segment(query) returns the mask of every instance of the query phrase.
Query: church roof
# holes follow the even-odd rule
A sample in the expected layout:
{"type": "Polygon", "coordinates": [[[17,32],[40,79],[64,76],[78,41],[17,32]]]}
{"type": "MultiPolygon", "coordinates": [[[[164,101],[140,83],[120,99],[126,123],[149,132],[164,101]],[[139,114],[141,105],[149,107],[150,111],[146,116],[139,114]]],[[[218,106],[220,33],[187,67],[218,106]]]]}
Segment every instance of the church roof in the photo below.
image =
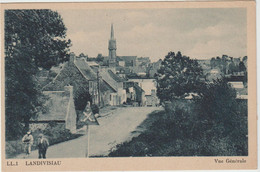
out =
{"type": "Polygon", "coordinates": [[[118,60],[125,60],[123,61],[128,60],[136,59],[138,57],[136,56],[117,56],[118,60]]]}

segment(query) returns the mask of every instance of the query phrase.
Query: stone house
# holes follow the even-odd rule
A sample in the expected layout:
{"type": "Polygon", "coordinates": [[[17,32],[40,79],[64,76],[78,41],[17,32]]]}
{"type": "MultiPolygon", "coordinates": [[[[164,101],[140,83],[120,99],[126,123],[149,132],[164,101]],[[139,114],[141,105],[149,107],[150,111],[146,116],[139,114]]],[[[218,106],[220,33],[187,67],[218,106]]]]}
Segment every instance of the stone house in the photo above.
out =
{"type": "MultiPolygon", "coordinates": [[[[43,91],[62,91],[65,85],[72,85],[74,89],[73,89],[76,108],[79,104],[83,103],[80,97],[84,96],[89,99],[92,103],[93,104],[99,104],[102,106],[109,104],[109,99],[110,93],[113,93],[114,91],[110,86],[101,80],[100,82],[97,78],[97,75],[92,69],[86,62],[85,58],[75,58],[75,54],[71,54],[69,61],[64,64],[63,67],[57,76],[54,78],[52,82],[43,87],[43,91]],[[98,84],[99,81],[99,86],[98,84]]],[[[86,105],[86,103],[85,103],[81,105],[82,107],[83,109],[86,105]]]]}

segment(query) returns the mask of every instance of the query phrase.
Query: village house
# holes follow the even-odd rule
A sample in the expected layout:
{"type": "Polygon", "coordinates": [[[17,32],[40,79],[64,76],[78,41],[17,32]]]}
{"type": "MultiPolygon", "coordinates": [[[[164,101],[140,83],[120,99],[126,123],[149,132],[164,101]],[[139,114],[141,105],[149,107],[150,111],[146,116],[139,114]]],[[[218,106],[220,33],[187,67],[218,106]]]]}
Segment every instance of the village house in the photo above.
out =
{"type": "Polygon", "coordinates": [[[114,73],[116,72],[112,70],[114,69],[104,67],[102,68],[100,68],[99,74],[103,81],[111,87],[115,92],[110,94],[110,105],[119,105],[125,103],[127,98],[126,94],[126,90],[123,88],[123,84],[126,80],[120,77],[116,74],[114,73]]]}
{"type": "MultiPolygon", "coordinates": [[[[86,62],[85,58],[75,58],[75,55],[72,53],[68,62],[66,62],[61,70],[53,80],[53,81],[48,84],[44,87],[43,86],[43,91],[59,91],[63,90],[64,86],[68,85],[72,85],[74,88],[74,98],[77,97],[87,96],[92,103],[92,104],[96,104],[102,106],[108,105],[110,101],[109,100],[110,94],[113,94],[115,91],[107,84],[102,80],[98,80],[97,75],[92,69],[86,62]]],[[[79,101],[75,102],[77,108],[77,103],[81,103],[79,99],[75,99],[79,101]]],[[[81,106],[85,107],[85,105],[81,106]]]]}
{"type": "Polygon", "coordinates": [[[243,75],[233,75],[229,77],[227,77],[225,78],[232,87],[233,88],[236,90],[236,98],[239,99],[243,99],[247,100],[248,98],[248,92],[247,85],[245,81],[245,76],[243,75]]]}
{"type": "Polygon", "coordinates": [[[160,68],[161,66],[162,60],[161,59],[156,62],[150,63],[147,68],[147,72],[150,78],[154,78],[155,75],[160,68]]]}
{"type": "Polygon", "coordinates": [[[73,96],[73,87],[71,86],[65,86],[63,91],[44,91],[43,93],[46,97],[46,101],[43,106],[44,110],[40,112],[35,119],[31,119],[30,122],[30,129],[33,131],[37,129],[41,129],[44,130],[50,122],[51,123],[58,123],[65,126],[66,129],[70,130],[71,134],[72,133],[76,132],[76,123],[77,117],[73,96]]]}
{"type": "Polygon", "coordinates": [[[145,95],[145,106],[158,106],[159,104],[159,99],[156,94],[156,83],[155,79],[139,79],[135,78],[137,79],[132,78],[134,79],[130,79],[128,80],[136,83],[137,83],[140,88],[142,88],[143,91],[144,89],[145,95]]]}
{"type": "Polygon", "coordinates": [[[140,87],[139,87],[138,83],[132,82],[125,82],[124,85],[124,89],[126,89],[127,99],[127,103],[133,104],[135,106],[145,106],[146,104],[145,91],[140,87]]]}

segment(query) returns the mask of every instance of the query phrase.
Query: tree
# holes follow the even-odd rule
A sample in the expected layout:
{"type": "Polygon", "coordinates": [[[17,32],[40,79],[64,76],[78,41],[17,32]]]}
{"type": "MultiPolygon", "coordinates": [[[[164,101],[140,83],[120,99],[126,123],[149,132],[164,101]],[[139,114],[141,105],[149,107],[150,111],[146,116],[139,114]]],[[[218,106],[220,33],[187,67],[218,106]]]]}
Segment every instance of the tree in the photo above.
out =
{"type": "Polygon", "coordinates": [[[104,59],[103,55],[102,54],[98,54],[96,58],[97,63],[98,62],[102,62],[104,59]]]}
{"type": "Polygon", "coordinates": [[[6,10],[5,13],[5,87],[6,126],[6,133],[7,139],[17,138],[21,135],[23,131],[28,129],[29,125],[29,120],[36,115],[44,100],[39,87],[36,81],[36,75],[40,68],[49,69],[53,66],[57,65],[62,62],[68,60],[68,53],[70,44],[70,40],[66,40],[66,28],[60,15],[56,12],[49,10],[6,10]]]}
{"type": "MultiPolygon", "coordinates": [[[[194,129],[197,132],[193,134],[196,135],[200,138],[204,137],[208,142],[204,144],[211,145],[222,145],[217,149],[220,149],[224,146],[222,151],[226,151],[226,157],[227,154],[240,155],[247,155],[247,115],[247,100],[236,100],[236,90],[229,84],[223,79],[218,79],[211,83],[207,83],[202,89],[199,96],[195,97],[195,101],[197,108],[196,114],[198,123],[194,129]]],[[[216,149],[215,153],[218,154],[218,152],[216,149]]]]}
{"type": "Polygon", "coordinates": [[[166,55],[164,60],[162,61],[160,69],[158,70],[158,74],[156,77],[157,83],[157,94],[161,101],[170,100],[174,100],[172,99],[183,97],[192,92],[197,92],[198,88],[202,85],[201,78],[203,74],[202,68],[201,68],[196,60],[193,60],[188,57],[184,56],[179,52],[175,55],[175,53],[174,52],[170,52],[166,55]]]}
{"type": "Polygon", "coordinates": [[[239,72],[246,72],[246,67],[243,61],[242,60],[239,64],[239,72]]]}
{"type": "Polygon", "coordinates": [[[83,53],[80,53],[79,56],[79,58],[86,58],[88,56],[83,53]]]}
{"type": "Polygon", "coordinates": [[[216,66],[216,60],[213,56],[213,58],[211,58],[210,63],[211,69],[215,68],[216,66]]]}
{"type": "Polygon", "coordinates": [[[228,69],[230,75],[231,74],[232,74],[237,71],[237,67],[233,61],[230,62],[232,63],[230,63],[228,68],[229,70],[228,69]]]}
{"type": "Polygon", "coordinates": [[[244,56],[242,60],[243,62],[246,61],[247,61],[247,56],[244,56]]]}

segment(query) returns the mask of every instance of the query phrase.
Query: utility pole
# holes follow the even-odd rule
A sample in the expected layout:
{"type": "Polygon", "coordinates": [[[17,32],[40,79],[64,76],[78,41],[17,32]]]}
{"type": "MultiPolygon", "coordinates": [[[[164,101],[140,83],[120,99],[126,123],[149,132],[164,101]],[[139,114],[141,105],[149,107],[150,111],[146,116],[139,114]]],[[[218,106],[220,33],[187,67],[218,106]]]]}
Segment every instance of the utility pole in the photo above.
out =
{"type": "Polygon", "coordinates": [[[99,77],[100,79],[99,72],[99,68],[97,71],[97,80],[98,94],[98,105],[100,108],[100,86],[99,77]]]}

